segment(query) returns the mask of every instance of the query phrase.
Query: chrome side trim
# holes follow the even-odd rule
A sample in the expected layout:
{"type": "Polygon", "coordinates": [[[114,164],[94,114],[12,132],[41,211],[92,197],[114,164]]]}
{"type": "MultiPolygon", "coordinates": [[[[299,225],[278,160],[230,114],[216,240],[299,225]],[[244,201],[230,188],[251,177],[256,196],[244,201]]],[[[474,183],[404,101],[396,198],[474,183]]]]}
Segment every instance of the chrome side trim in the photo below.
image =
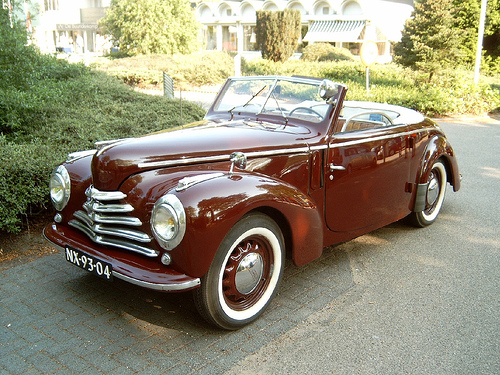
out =
{"type": "Polygon", "coordinates": [[[201,285],[201,279],[197,278],[193,280],[182,283],[176,284],[157,284],[135,279],[125,275],[113,270],[112,272],[113,276],[117,278],[130,283],[136,285],[150,289],[154,290],[167,292],[170,291],[180,291],[194,288],[201,285]]]}
{"type": "Polygon", "coordinates": [[[97,235],[90,228],[76,220],[70,220],[68,224],[73,227],[80,230],[85,234],[93,241],[99,244],[104,245],[112,246],[135,252],[136,252],[149,257],[157,257],[159,254],[159,252],[149,248],[134,244],[129,242],[111,238],[105,236],[97,235]]]}
{"type": "Polygon", "coordinates": [[[331,148],[343,147],[348,146],[360,144],[372,141],[376,141],[400,137],[404,137],[409,135],[421,133],[428,132],[428,129],[422,129],[418,130],[410,131],[407,132],[387,135],[375,137],[362,138],[354,140],[336,143],[330,143],[329,146],[331,148]]]}
{"type": "Polygon", "coordinates": [[[224,173],[220,172],[221,173],[214,173],[198,175],[182,178],[178,183],[176,190],[178,192],[188,189],[190,187],[202,182],[224,176],[224,173]]]}
{"type": "MultiPolygon", "coordinates": [[[[230,155],[215,155],[217,156],[203,157],[184,158],[182,159],[168,160],[156,162],[149,162],[139,163],[137,167],[142,168],[167,167],[179,165],[186,165],[200,163],[214,162],[221,161],[230,160],[230,155]]],[[[297,148],[281,149],[277,150],[265,151],[260,151],[244,153],[250,158],[261,157],[290,154],[295,153],[309,153],[309,147],[299,147],[297,148]]]]}
{"type": "Polygon", "coordinates": [[[95,154],[98,151],[94,149],[92,150],[79,151],[77,152],[69,153],[66,160],[67,163],[71,163],[82,158],[95,154]]]}

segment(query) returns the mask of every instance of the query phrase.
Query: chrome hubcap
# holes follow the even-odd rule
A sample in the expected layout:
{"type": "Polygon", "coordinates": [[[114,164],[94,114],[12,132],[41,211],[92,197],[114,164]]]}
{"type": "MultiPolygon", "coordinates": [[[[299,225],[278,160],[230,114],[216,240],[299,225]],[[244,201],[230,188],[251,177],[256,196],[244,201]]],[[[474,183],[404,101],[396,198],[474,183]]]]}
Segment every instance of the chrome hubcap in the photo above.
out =
{"type": "Polygon", "coordinates": [[[439,183],[438,179],[435,174],[432,174],[428,185],[427,192],[427,201],[428,205],[433,205],[436,201],[439,195],[439,183]]]}
{"type": "Polygon", "coordinates": [[[248,294],[252,292],[257,286],[262,278],[264,267],[263,257],[259,254],[253,252],[246,255],[241,261],[238,266],[236,271],[235,282],[235,286],[239,293],[244,294],[248,294]]]}

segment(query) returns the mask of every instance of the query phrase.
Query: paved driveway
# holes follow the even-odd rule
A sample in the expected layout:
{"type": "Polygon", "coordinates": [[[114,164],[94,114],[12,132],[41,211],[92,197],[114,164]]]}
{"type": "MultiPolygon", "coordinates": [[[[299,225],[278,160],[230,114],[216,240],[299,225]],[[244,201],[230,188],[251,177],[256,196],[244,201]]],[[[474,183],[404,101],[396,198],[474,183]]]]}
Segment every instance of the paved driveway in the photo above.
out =
{"type": "Polygon", "coordinates": [[[500,217],[498,206],[500,199],[500,163],[496,150],[500,140],[500,122],[480,121],[442,122],[457,152],[464,179],[462,190],[455,195],[450,188],[440,219],[429,228],[416,229],[397,223],[335,247],[327,248],[320,259],[302,268],[287,264],[284,281],[269,310],[253,324],[235,332],[218,331],[207,326],[196,313],[190,294],[163,294],[142,289],[119,281],[107,283],[67,264],[62,253],[55,253],[23,264],[0,270],[0,374],[72,373],[119,374],[190,374],[290,374],[294,373],[341,374],[500,374],[500,217]]]}

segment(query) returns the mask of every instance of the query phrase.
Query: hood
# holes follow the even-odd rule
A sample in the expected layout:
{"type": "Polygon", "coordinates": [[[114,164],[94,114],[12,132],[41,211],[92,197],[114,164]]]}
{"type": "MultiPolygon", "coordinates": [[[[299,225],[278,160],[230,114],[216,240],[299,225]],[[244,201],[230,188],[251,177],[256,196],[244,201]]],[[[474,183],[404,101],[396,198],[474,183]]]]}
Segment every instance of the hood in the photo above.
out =
{"type": "Polygon", "coordinates": [[[204,121],[199,123],[193,124],[189,127],[175,130],[167,130],[141,137],[121,140],[104,147],[95,154],[92,163],[93,184],[100,190],[117,190],[123,181],[128,177],[141,171],[192,164],[229,160],[229,155],[233,152],[238,151],[246,153],[257,151],[261,152],[307,146],[306,140],[319,134],[311,134],[310,129],[298,126],[260,122],[242,121],[233,121],[222,123],[204,121]]]}

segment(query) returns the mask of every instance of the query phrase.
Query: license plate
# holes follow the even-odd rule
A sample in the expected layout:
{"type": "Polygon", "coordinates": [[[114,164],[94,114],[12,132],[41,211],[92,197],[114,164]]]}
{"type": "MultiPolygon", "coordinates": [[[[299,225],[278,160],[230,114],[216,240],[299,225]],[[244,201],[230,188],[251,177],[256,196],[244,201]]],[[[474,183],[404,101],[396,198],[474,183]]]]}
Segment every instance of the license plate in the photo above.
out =
{"type": "Polygon", "coordinates": [[[81,251],[72,248],[66,247],[65,252],[66,260],[72,264],[109,281],[112,281],[113,278],[112,273],[112,265],[87,254],[81,251]]]}

